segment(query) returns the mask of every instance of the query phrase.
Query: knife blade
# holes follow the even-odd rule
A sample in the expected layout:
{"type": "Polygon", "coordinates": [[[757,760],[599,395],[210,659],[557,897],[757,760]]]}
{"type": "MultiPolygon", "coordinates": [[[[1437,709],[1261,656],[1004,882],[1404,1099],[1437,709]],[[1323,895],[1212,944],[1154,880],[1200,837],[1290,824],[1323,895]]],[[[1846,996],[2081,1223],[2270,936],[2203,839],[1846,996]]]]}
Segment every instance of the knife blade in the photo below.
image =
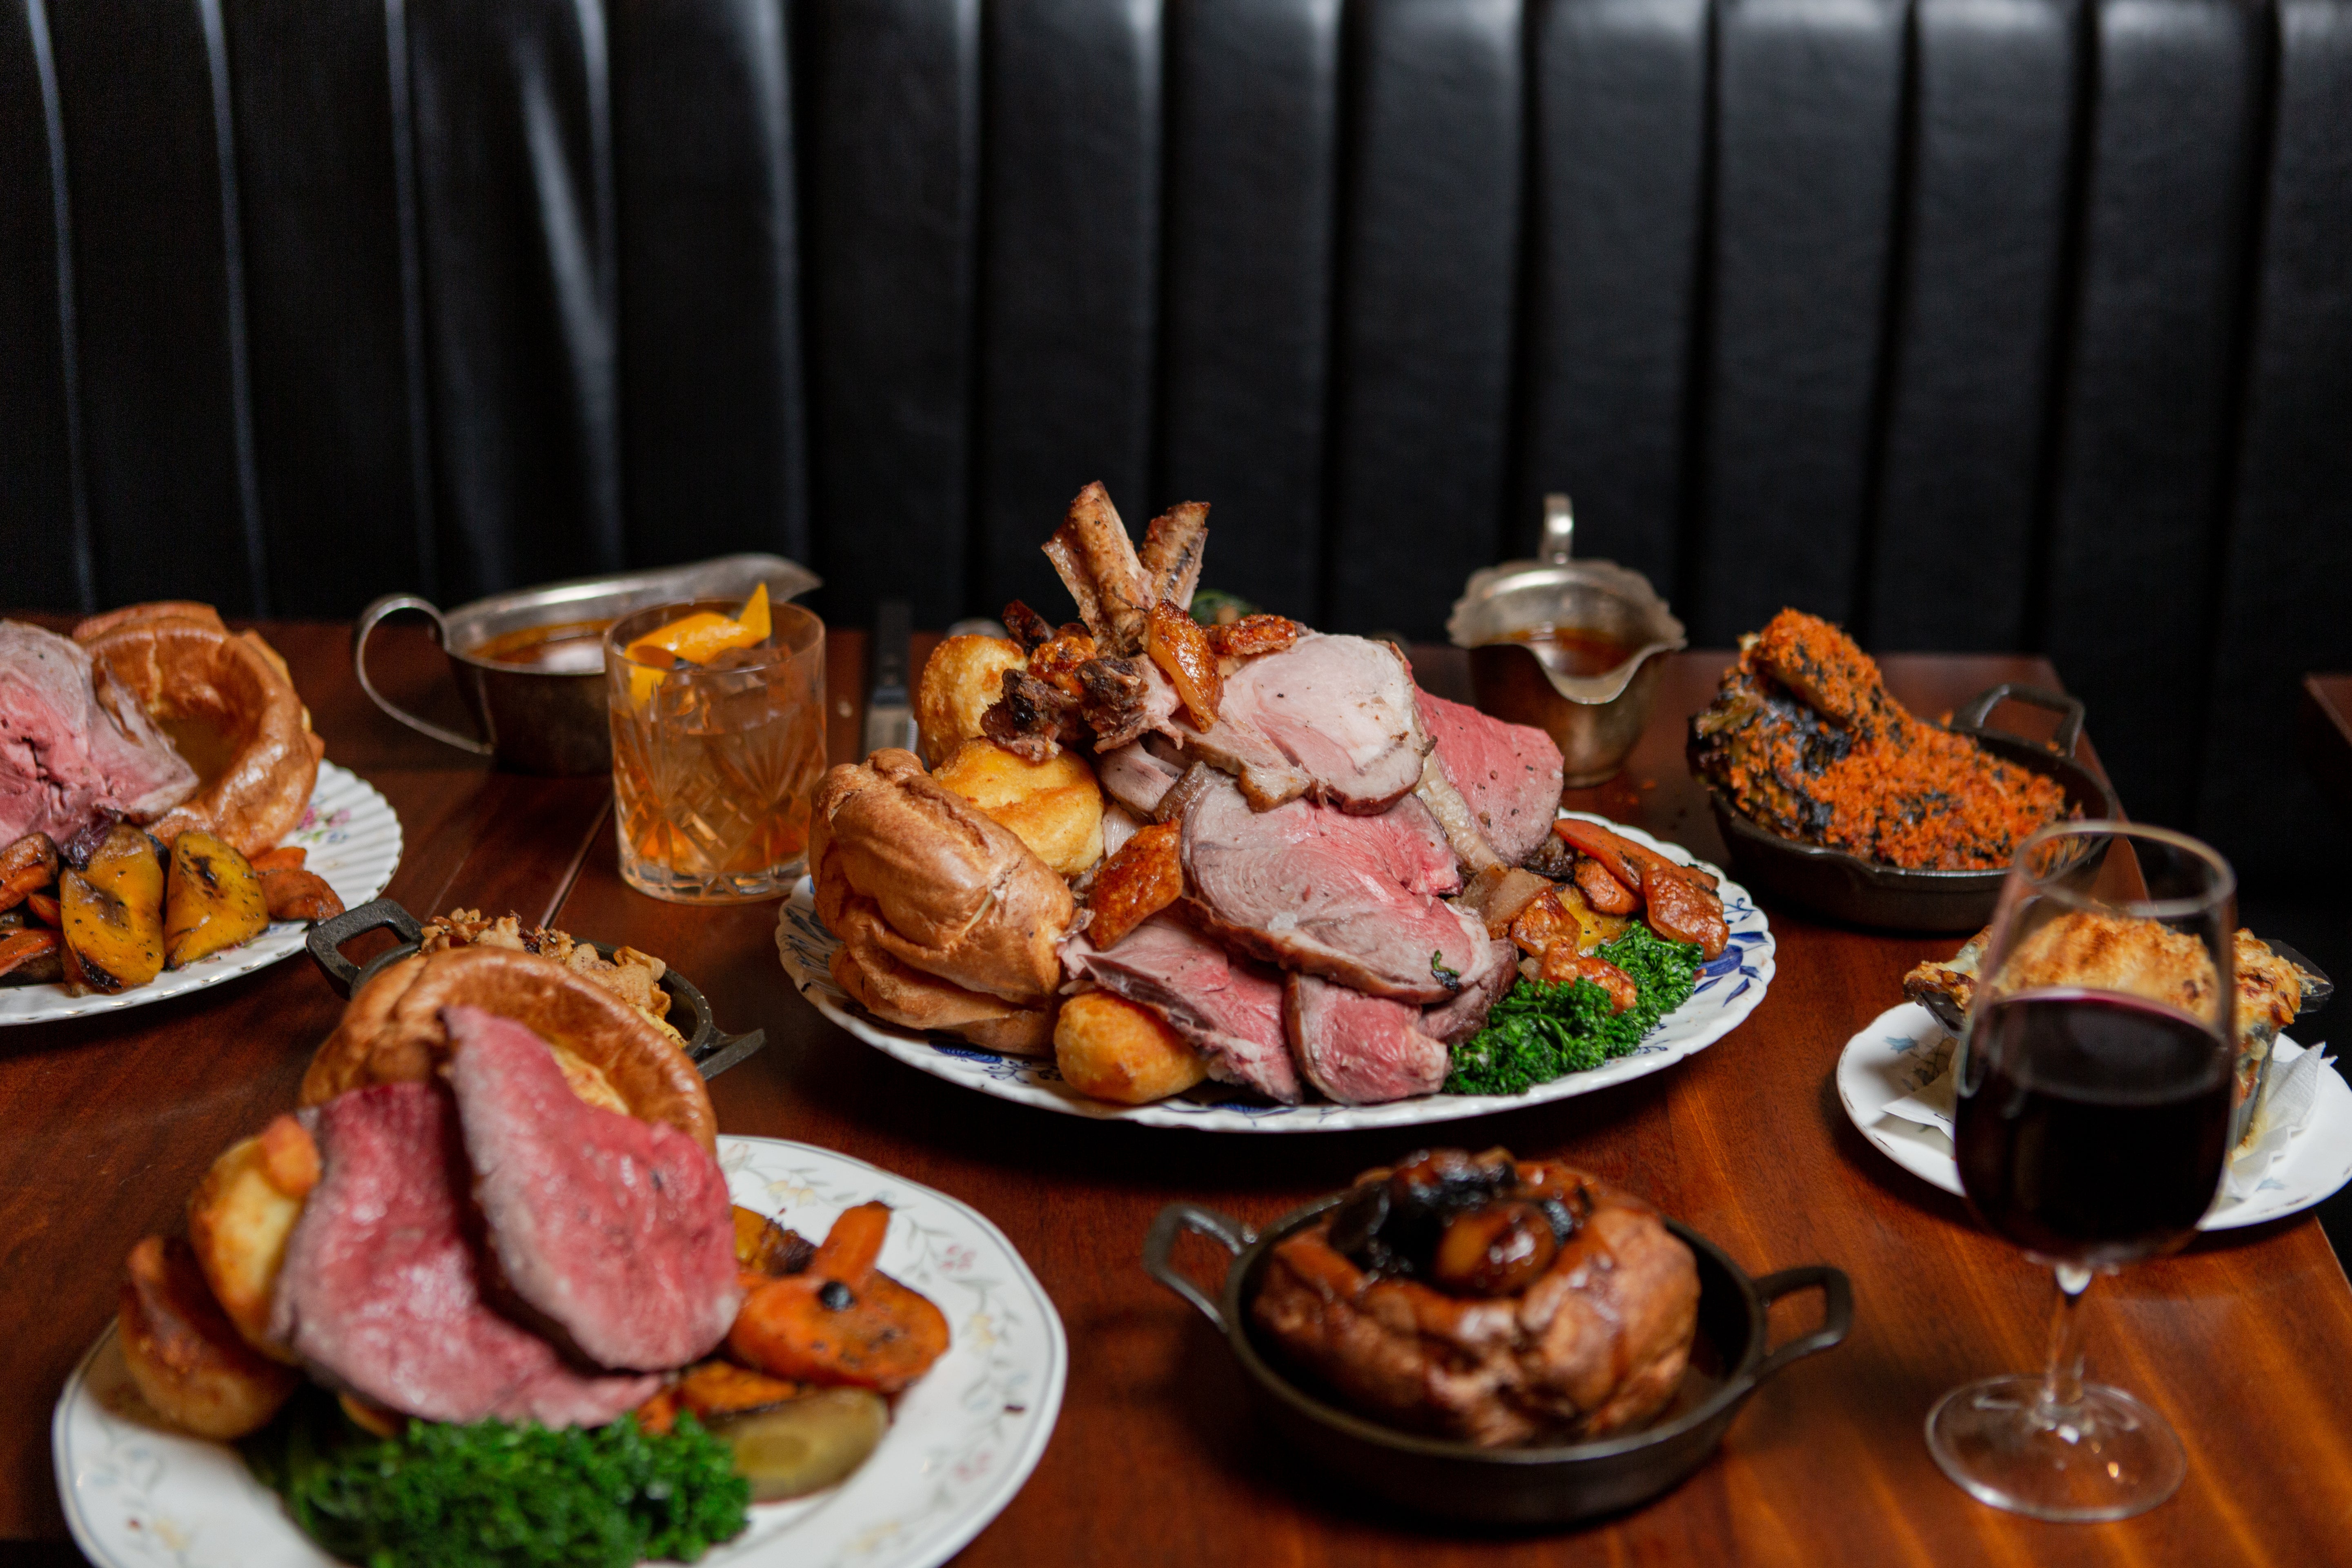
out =
{"type": "Polygon", "coordinates": [[[879,749],[895,747],[919,752],[917,725],[912,713],[908,682],[912,608],[906,599],[887,599],[877,604],[870,655],[863,732],[863,751],[867,757],[879,749]]]}

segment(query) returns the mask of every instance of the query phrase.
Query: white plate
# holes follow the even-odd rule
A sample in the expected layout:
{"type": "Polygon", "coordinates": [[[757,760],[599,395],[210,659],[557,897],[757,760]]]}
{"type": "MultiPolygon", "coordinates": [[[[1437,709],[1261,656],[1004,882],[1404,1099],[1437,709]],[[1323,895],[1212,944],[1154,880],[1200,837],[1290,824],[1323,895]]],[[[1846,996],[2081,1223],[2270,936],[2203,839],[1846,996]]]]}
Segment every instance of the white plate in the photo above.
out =
{"type": "MultiPolygon", "coordinates": [[[[895,1209],[880,1265],[941,1307],[951,1323],[950,1350],[900,1400],[881,1447],[845,1484],[811,1499],[754,1507],[747,1531],[699,1561],[744,1568],[932,1568],[954,1554],[1003,1510],[1039,1462],[1056,1419],[1067,1371],[1066,1340],[1052,1302],[1009,1242],[988,1220],[963,1204],[854,1159],[806,1144],[721,1135],[719,1150],[735,1203],[773,1214],[814,1240],[844,1208],[878,1198],[895,1209]]],[[[98,1568],[335,1568],[289,1521],[277,1496],[257,1483],[228,1446],[163,1430],[145,1416],[110,1324],[68,1380],[53,1415],[53,1458],[65,1511],[77,1544],[98,1568]]]]}
{"type": "MultiPolygon", "coordinates": [[[[404,847],[401,826],[389,804],[373,786],[347,770],[322,761],[310,803],[299,824],[280,842],[309,850],[304,868],[324,878],[348,909],[373,899],[386,887],[404,847]]],[[[282,921],[247,943],[212,954],[182,969],[165,971],[151,983],[116,994],[72,996],[61,984],[0,986],[0,1026],[49,1021],[117,1011],[169,999],[248,973],[303,950],[308,924],[282,921]]]]}
{"type": "MultiPolygon", "coordinates": [[[[845,1032],[901,1062],[992,1096],[1062,1113],[1158,1126],[1223,1131],[1306,1132],[1436,1123],[1529,1106],[1592,1092],[1658,1071],[1704,1048],[1737,1026],[1760,1002],[1774,973],[1775,943],[1764,916],[1742,887],[1724,878],[1719,886],[1731,940],[1723,955],[1703,966],[1694,994],[1659,1024],[1634,1052],[1590,1070],[1570,1074],[1519,1095],[1462,1096],[1440,1094],[1361,1108],[1317,1101],[1292,1107],[1223,1098],[1234,1090],[1212,1081],[1190,1095],[1129,1108],[1085,1097],[1065,1083],[1052,1059],[1005,1056],[881,1022],[853,1004],[830,977],[827,962],[839,942],[815,915],[811,879],[803,878],[782,910],[776,938],[782,963],[803,996],[845,1032]]],[[[1612,829],[1685,865],[1696,862],[1687,851],[1623,825],[1610,823],[1612,829]]]]}
{"type": "MultiPolygon", "coordinates": [[[[1838,1062],[1835,1082],[1848,1117],[1869,1142],[1904,1168],[1948,1194],[1963,1194],[1951,1141],[1939,1131],[1886,1113],[1884,1107],[1922,1088],[1937,1074],[1927,1062],[1931,1050],[1950,1036],[1922,1005],[1907,1003],[1885,1011],[1848,1041],[1838,1062]]],[[[2199,1225],[2200,1231],[2237,1228],[2278,1219],[2318,1203],[2352,1181],[2352,1089],[2336,1071],[2323,1071],[2310,1120],[2252,1194],[2242,1198],[2222,1194],[2199,1225]]],[[[2277,1066],[2296,1058],[2304,1048],[2283,1035],[2273,1047],[2277,1066]]]]}

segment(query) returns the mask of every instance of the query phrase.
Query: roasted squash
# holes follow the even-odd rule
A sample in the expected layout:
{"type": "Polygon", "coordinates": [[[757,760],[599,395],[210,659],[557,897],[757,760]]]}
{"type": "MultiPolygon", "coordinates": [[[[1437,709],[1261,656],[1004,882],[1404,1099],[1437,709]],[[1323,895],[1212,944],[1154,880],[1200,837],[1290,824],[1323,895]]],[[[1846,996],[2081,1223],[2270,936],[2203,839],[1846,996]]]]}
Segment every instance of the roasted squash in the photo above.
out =
{"type": "Polygon", "coordinates": [[[205,830],[184,829],[172,844],[167,880],[163,937],[167,967],[175,969],[263,933],[268,926],[269,913],[259,878],[246,858],[230,844],[205,830]]]}
{"type": "Polygon", "coordinates": [[[63,931],[83,985],[110,994],[152,982],[163,968],[164,869],[153,841],[137,827],[118,824],[104,838],[83,871],[64,870],[60,877],[63,931]]]}

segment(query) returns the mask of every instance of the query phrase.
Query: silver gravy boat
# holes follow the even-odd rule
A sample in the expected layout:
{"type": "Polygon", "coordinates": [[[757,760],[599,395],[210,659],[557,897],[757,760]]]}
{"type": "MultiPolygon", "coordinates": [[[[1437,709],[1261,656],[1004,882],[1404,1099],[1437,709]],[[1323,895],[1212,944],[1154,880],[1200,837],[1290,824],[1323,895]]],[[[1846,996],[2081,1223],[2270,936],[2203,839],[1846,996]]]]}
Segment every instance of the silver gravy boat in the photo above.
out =
{"type": "Polygon", "coordinates": [[[1547,495],[1540,560],[1505,563],[1473,574],[1446,624],[1451,643],[1468,650],[1475,705],[1496,718],[1539,728],[1550,734],[1563,754],[1566,789],[1596,785],[1618,773],[1646,724],[1664,666],[1655,657],[1686,647],[1685,630],[1643,574],[1604,561],[1572,559],[1573,517],[1566,495],[1547,495]],[[1581,674],[1557,641],[1529,640],[1528,634],[1553,627],[1622,653],[1605,669],[1581,674]]]}
{"type": "Polygon", "coordinates": [[[671,567],[572,580],[487,596],[446,612],[413,595],[385,595],[365,607],[354,626],[352,653],[355,673],[363,690],[388,716],[436,741],[476,755],[493,756],[503,768],[538,774],[593,774],[610,771],[611,747],[601,634],[604,626],[646,605],[699,598],[744,598],[764,582],[772,600],[781,603],[818,587],[821,579],[795,563],[772,554],[745,552],[671,567]],[[401,611],[418,611],[430,618],[454,679],[484,738],[462,735],[408,712],[382,694],[369,675],[365,658],[368,639],[380,621],[401,611]],[[530,629],[593,625],[595,636],[581,635],[581,657],[537,666],[485,657],[485,650],[530,629]]]}

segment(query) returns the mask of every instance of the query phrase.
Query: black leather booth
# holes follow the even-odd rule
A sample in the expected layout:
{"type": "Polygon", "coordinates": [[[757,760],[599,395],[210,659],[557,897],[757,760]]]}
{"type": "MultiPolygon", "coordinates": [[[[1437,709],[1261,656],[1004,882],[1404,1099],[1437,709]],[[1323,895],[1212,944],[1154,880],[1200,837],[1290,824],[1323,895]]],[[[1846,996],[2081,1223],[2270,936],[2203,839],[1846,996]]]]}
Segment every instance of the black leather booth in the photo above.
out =
{"type": "Polygon", "coordinates": [[[2136,812],[2212,834],[2258,877],[2352,867],[2290,746],[2295,673],[2352,658],[2352,0],[0,0],[0,494],[12,602],[57,607],[193,595],[245,614],[340,616],[395,587],[457,600],[505,584],[757,546],[804,557],[829,578],[822,608],[850,624],[898,592],[931,625],[1021,595],[1059,604],[1036,546],[1082,481],[1101,478],[1133,521],[1179,497],[1213,501],[1210,581],[1336,627],[1434,635],[1469,570],[1531,545],[1541,491],[1573,491],[1582,547],[1649,572],[1704,643],[1723,644],[1788,602],[1843,619],[1877,649],[2041,647],[2093,705],[2093,730],[2136,812]]]}

